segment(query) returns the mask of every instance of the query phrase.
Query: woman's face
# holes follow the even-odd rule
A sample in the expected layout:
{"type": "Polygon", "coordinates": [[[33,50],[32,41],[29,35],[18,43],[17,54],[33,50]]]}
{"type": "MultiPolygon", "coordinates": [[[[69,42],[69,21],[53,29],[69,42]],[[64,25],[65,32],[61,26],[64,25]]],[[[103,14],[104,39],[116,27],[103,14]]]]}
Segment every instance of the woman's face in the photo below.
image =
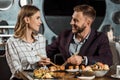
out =
{"type": "Polygon", "coordinates": [[[38,32],[39,30],[40,25],[41,27],[42,22],[40,18],[40,11],[37,12],[32,16],[29,18],[29,22],[28,25],[29,23],[29,28],[33,31],[34,31],[38,32]]]}

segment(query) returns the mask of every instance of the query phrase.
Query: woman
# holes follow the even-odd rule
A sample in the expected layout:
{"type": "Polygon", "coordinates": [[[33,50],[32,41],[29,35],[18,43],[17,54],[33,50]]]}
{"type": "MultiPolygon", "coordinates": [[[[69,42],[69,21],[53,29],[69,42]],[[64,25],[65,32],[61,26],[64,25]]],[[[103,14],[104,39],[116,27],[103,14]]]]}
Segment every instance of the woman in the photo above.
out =
{"type": "Polygon", "coordinates": [[[22,7],[18,15],[17,22],[15,26],[14,32],[14,36],[10,37],[7,42],[6,47],[6,55],[7,61],[9,65],[10,69],[12,73],[12,75],[11,79],[14,80],[20,80],[17,78],[20,78],[19,73],[19,72],[23,70],[34,69],[38,66],[45,65],[49,64],[50,63],[50,59],[46,57],[46,53],[45,49],[46,45],[46,41],[44,37],[42,36],[44,35],[38,34],[40,25],[42,24],[40,17],[40,12],[38,8],[32,5],[26,5],[22,7]]]}

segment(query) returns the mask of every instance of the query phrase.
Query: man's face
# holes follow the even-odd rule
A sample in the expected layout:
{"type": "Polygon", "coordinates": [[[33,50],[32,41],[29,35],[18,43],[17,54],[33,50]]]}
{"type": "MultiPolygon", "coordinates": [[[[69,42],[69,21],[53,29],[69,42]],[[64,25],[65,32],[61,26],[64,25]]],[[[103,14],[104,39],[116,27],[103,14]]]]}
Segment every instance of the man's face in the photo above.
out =
{"type": "Polygon", "coordinates": [[[87,17],[83,16],[82,12],[74,12],[72,16],[72,19],[70,23],[72,26],[72,32],[76,34],[81,33],[85,30],[86,26],[85,24],[86,20],[86,18],[87,17]]]}

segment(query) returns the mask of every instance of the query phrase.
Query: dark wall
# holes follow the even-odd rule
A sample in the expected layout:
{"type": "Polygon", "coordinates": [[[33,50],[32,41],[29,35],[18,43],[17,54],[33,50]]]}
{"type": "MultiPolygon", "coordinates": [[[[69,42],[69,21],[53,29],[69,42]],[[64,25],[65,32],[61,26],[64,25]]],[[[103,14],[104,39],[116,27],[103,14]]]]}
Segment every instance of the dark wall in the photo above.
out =
{"type": "Polygon", "coordinates": [[[71,16],[73,12],[73,7],[77,5],[83,4],[87,4],[93,6],[97,12],[97,16],[99,16],[104,17],[106,8],[105,1],[106,0],[45,0],[44,3],[44,11],[45,15],[50,15],[48,16],[52,15],[56,16],[54,15],[63,16],[71,16]],[[103,11],[102,12],[102,13],[99,12],[103,11]]]}

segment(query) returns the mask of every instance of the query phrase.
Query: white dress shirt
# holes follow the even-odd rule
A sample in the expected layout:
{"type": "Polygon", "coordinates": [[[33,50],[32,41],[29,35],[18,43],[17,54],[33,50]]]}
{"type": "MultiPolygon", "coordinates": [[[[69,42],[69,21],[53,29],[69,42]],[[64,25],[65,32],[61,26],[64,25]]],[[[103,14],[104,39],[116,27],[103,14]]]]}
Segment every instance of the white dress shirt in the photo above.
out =
{"type": "Polygon", "coordinates": [[[46,40],[44,36],[40,34],[38,34],[38,35],[34,37],[35,41],[36,42],[30,43],[26,42],[22,40],[19,38],[14,38],[13,36],[8,39],[7,42],[6,47],[5,45],[6,52],[6,56],[8,64],[12,73],[12,77],[10,78],[14,77],[15,72],[25,70],[31,69],[35,69],[37,66],[37,62],[40,61],[40,57],[36,55],[39,54],[45,57],[46,57],[46,49],[45,51],[46,47],[45,49],[46,45],[46,40]]]}

